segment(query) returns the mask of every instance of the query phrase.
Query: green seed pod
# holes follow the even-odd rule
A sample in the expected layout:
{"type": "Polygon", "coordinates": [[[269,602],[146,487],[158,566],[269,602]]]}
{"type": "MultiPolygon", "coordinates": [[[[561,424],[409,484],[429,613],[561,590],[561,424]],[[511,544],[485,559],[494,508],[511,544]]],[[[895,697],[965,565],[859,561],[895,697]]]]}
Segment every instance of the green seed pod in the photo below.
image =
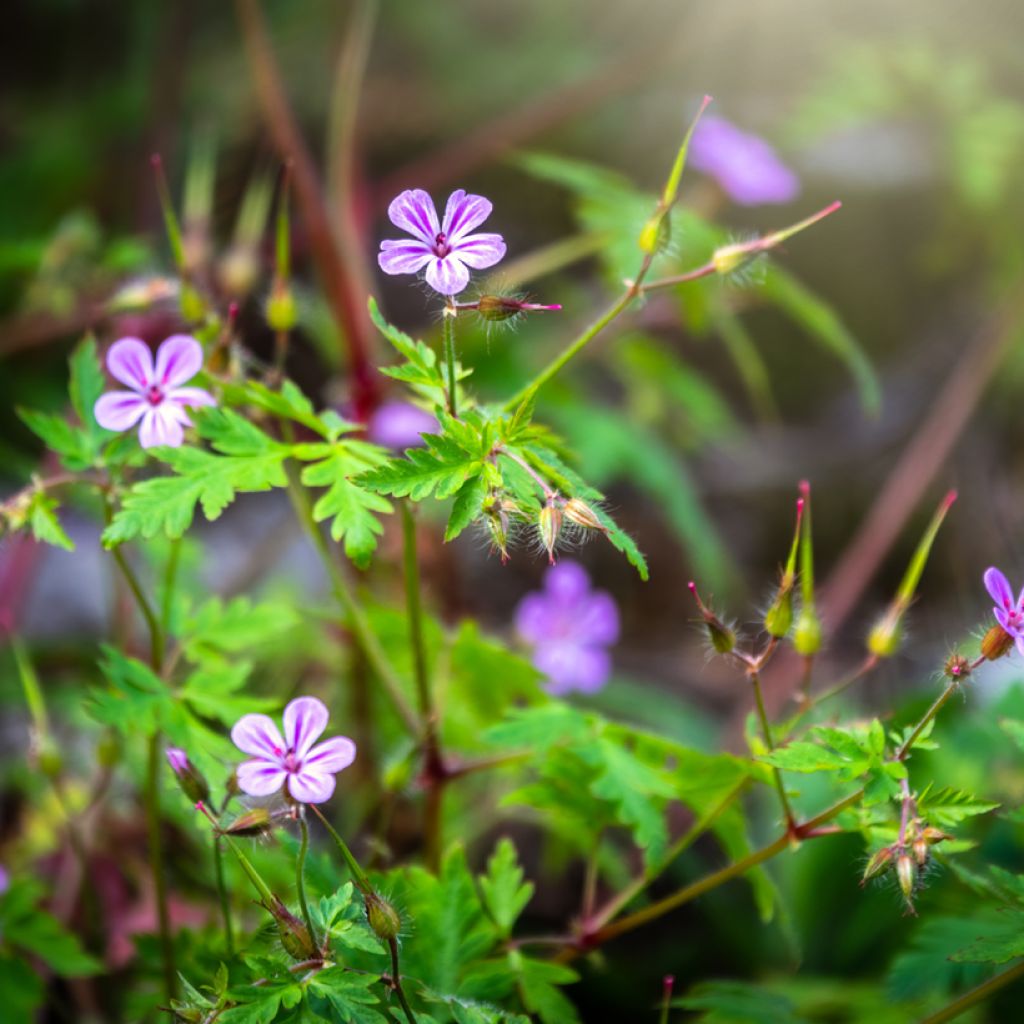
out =
{"type": "Polygon", "coordinates": [[[386,942],[394,939],[399,935],[401,927],[401,919],[396,909],[388,902],[375,893],[371,893],[366,898],[365,902],[367,918],[371,928],[378,937],[386,942]]]}
{"type": "Polygon", "coordinates": [[[793,645],[798,654],[807,657],[815,654],[820,650],[822,642],[822,625],[813,607],[802,605],[797,615],[793,636],[793,645]]]}
{"type": "Polygon", "coordinates": [[[290,912],[280,899],[274,895],[272,904],[267,908],[274,918],[277,925],[282,946],[289,955],[298,962],[316,958],[318,952],[306,924],[290,912]]]}
{"type": "Polygon", "coordinates": [[[265,310],[266,320],[271,329],[275,331],[291,331],[297,324],[297,308],[292,291],[286,282],[278,280],[274,285],[267,301],[265,310]]]}

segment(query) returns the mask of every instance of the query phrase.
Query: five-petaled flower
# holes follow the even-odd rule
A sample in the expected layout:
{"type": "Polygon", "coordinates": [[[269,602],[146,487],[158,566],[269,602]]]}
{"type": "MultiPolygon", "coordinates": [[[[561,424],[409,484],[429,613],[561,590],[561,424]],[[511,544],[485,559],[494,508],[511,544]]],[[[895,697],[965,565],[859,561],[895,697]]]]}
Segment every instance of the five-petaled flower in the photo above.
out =
{"type": "Polygon", "coordinates": [[[1018,650],[1024,655],[1024,591],[1015,599],[1007,578],[999,569],[992,567],[984,573],[984,583],[995,604],[993,611],[996,619],[1004,631],[1015,639],[1018,650]]]}
{"type": "Polygon", "coordinates": [[[388,214],[393,224],[409,232],[414,238],[382,241],[378,259],[381,269],[389,275],[415,274],[426,268],[425,279],[431,287],[445,296],[452,296],[464,290],[470,279],[470,269],[486,269],[504,258],[506,248],[502,235],[491,233],[471,233],[487,219],[493,208],[490,200],[458,189],[448,199],[443,220],[440,225],[432,198],[423,190],[405,190],[390,203],[388,214]]]}
{"type": "Polygon", "coordinates": [[[240,789],[251,796],[264,797],[277,792],[286,782],[291,797],[299,803],[322,803],[329,800],[335,788],[334,775],[349,766],[355,760],[356,744],[346,737],[334,737],[312,746],[327,726],[329,711],[322,701],[313,697],[301,697],[290,701],[283,713],[284,739],[272,720],[264,714],[246,714],[232,727],[231,738],[237,747],[254,758],[238,766],[237,781],[240,789]]]}
{"type": "Polygon", "coordinates": [[[574,689],[588,694],[599,690],[607,681],[611,673],[611,660],[607,648],[617,641],[619,633],[619,618],[617,606],[609,593],[591,589],[589,576],[580,564],[564,560],[546,571],[542,590],[529,594],[520,602],[515,615],[516,632],[533,647],[532,662],[549,680],[549,692],[558,696],[574,689]]]}
{"type": "Polygon", "coordinates": [[[690,145],[688,158],[690,166],[714,178],[725,193],[736,202],[746,206],[768,203],[785,203],[796,197],[800,190],[800,183],[796,174],[783,163],[769,143],[758,136],[743,131],[724,118],[708,115],[699,122],[690,145]]]}
{"type": "Polygon", "coordinates": [[[183,428],[192,424],[184,408],[216,405],[215,398],[202,388],[183,386],[202,369],[203,349],[195,338],[185,335],[174,335],[161,342],[154,361],[150,348],[138,338],[128,337],[116,341],[107,352],[107,366],[113,377],[129,387],[131,391],[115,391],[104,394],[95,403],[94,414],[100,426],[113,431],[128,430],[141,420],[139,439],[143,449],[158,446],[179,447],[184,439],[183,428]]]}

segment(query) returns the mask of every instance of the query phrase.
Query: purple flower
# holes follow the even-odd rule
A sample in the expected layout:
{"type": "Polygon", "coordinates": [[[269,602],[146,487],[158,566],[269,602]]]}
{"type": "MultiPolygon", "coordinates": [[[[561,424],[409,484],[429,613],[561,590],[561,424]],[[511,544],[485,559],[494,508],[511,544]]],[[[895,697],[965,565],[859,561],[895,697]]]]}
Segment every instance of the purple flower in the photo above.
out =
{"type": "Polygon", "coordinates": [[[139,439],[143,448],[158,446],[179,447],[183,441],[183,427],[191,425],[185,406],[212,406],[217,404],[211,394],[199,387],[182,387],[202,369],[203,349],[195,338],[185,335],[173,335],[160,344],[154,363],[150,348],[138,338],[128,337],[116,341],[107,352],[107,367],[112,375],[132,390],[107,392],[98,399],[94,407],[95,418],[101,427],[114,431],[125,431],[141,420],[139,439]]]}
{"type": "Polygon", "coordinates": [[[725,119],[712,115],[705,115],[695,130],[689,149],[688,160],[692,167],[711,176],[733,200],[742,205],[789,202],[800,192],[800,182],[795,173],[782,162],[770,144],[758,136],[744,132],[725,119]]]}
{"type": "Polygon", "coordinates": [[[189,764],[189,760],[187,754],[183,749],[174,747],[168,747],[165,752],[167,760],[172,770],[176,775],[180,775],[185,771],[189,764]]]}
{"type": "Polygon", "coordinates": [[[1000,626],[1015,639],[1018,650],[1024,655],[1024,589],[1015,600],[1006,576],[997,568],[991,567],[984,573],[984,582],[987,590],[995,603],[994,614],[1000,626]]]}
{"type": "Polygon", "coordinates": [[[258,714],[246,714],[233,726],[231,739],[243,752],[253,755],[255,759],[241,763],[236,771],[239,788],[251,796],[264,797],[276,792],[286,781],[291,798],[302,803],[324,803],[330,798],[335,788],[334,775],[354,762],[356,751],[355,742],[345,737],[333,737],[314,747],[313,744],[326,728],[330,712],[321,700],[313,697],[302,697],[291,701],[285,708],[283,716],[284,740],[269,716],[258,714]]]}
{"type": "Polygon", "coordinates": [[[443,221],[440,226],[432,199],[423,190],[406,190],[392,201],[388,211],[391,222],[410,233],[414,239],[382,240],[378,261],[382,270],[389,275],[415,274],[426,267],[425,280],[435,290],[446,296],[454,295],[466,288],[470,277],[469,268],[483,269],[498,263],[505,255],[506,247],[501,235],[488,233],[474,234],[470,233],[487,219],[493,208],[490,201],[459,189],[452,193],[447,202],[443,221]]]}
{"type": "Polygon", "coordinates": [[[589,576],[580,564],[563,560],[546,571],[542,590],[529,594],[520,602],[515,614],[515,627],[520,636],[533,647],[532,664],[549,678],[549,692],[560,696],[574,689],[588,694],[599,690],[607,681],[611,672],[611,660],[607,648],[617,641],[619,633],[619,618],[617,606],[609,593],[591,590],[589,576]]]}
{"type": "Polygon", "coordinates": [[[402,450],[423,445],[422,432],[435,432],[438,428],[438,423],[435,417],[425,410],[409,402],[399,401],[389,401],[381,404],[371,415],[367,428],[367,437],[377,444],[396,450],[402,450]]]}

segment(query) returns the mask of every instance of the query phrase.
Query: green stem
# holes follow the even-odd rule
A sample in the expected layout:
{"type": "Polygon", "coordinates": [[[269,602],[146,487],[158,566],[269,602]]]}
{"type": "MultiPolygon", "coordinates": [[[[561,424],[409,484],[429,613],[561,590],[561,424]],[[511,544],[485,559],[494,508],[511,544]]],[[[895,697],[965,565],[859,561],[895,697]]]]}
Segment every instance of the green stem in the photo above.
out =
{"type": "MultiPolygon", "coordinates": [[[[587,938],[586,947],[591,948],[639,927],[743,874],[787,848],[793,839],[788,830],[773,842],[683,888],[675,893],[598,930],[587,938]]],[[[864,794],[861,788],[798,827],[801,834],[811,833],[814,829],[836,817],[843,811],[858,802],[864,794]]]]}
{"type": "Polygon", "coordinates": [[[169,1000],[175,997],[177,990],[177,976],[173,941],[171,932],[166,881],[164,869],[161,831],[159,786],[161,759],[159,730],[150,735],[149,743],[145,793],[145,808],[148,840],[158,917],[164,976],[165,990],[169,1000]]]}
{"type": "Polygon", "coordinates": [[[328,573],[335,596],[347,616],[355,640],[383,685],[410,734],[419,735],[419,723],[416,715],[404,696],[402,681],[389,660],[362,610],[355,599],[313,516],[307,495],[295,478],[294,471],[288,465],[288,492],[297,516],[314,545],[328,573]]]}
{"type": "Polygon", "coordinates": [[[456,358],[454,331],[455,312],[450,302],[443,313],[443,342],[444,356],[447,366],[448,396],[448,409],[451,416],[457,419],[457,391],[456,358]]]}
{"type": "Polygon", "coordinates": [[[234,939],[232,921],[223,867],[223,852],[220,837],[214,834],[214,860],[216,881],[220,907],[224,924],[227,952],[229,957],[234,955],[234,939]]]}
{"type": "Polygon", "coordinates": [[[161,633],[165,638],[170,630],[170,620],[173,609],[173,597],[177,579],[181,547],[181,538],[176,538],[170,541],[170,549],[165,571],[160,620],[161,633]]]}
{"type": "MultiPolygon", "coordinates": [[[[759,673],[752,668],[748,673],[754,692],[756,705],[764,742],[770,752],[775,750],[770,725],[765,707],[759,673]]],[[[788,834],[792,837],[795,827],[795,819],[789,802],[781,772],[774,764],[772,770],[775,787],[778,793],[787,825],[788,834]]]]}
{"type": "Polygon", "coordinates": [[[299,852],[296,863],[296,880],[298,897],[303,919],[314,947],[319,948],[306,897],[304,879],[304,869],[309,843],[308,827],[303,813],[299,817],[301,840],[299,852]]]}
{"type": "Polygon", "coordinates": [[[316,804],[308,804],[309,809],[313,811],[327,830],[336,844],[352,875],[356,885],[364,895],[375,893],[372,884],[345,842],[319,809],[316,804]]]}
{"type": "Polygon", "coordinates": [[[391,937],[388,941],[392,964],[392,984],[404,1014],[409,1024],[417,1024],[416,1018],[407,1000],[401,981],[398,947],[397,939],[391,937]]]}
{"type": "Polygon", "coordinates": [[[127,583],[139,608],[145,619],[150,633],[151,645],[151,666],[155,672],[159,672],[163,661],[164,651],[164,637],[160,622],[151,604],[142,589],[140,582],[118,546],[111,548],[112,555],[127,583]]]}
{"type": "Polygon", "coordinates": [[[1024,960],[1021,960],[1012,967],[998,974],[972,989],[937,1012],[922,1020],[920,1024],[944,1024],[961,1016],[965,1011],[983,1001],[996,992],[1024,976],[1024,960]]]}
{"type": "Polygon", "coordinates": [[[403,565],[407,611],[409,620],[410,640],[413,655],[414,673],[421,714],[423,718],[425,731],[431,732],[434,713],[428,677],[422,617],[421,590],[416,542],[415,523],[409,502],[401,501],[400,506],[403,535],[403,565]]]}
{"type": "Polygon", "coordinates": [[[942,707],[959,688],[960,684],[959,680],[953,680],[932,704],[918,723],[905,742],[900,746],[895,755],[895,760],[900,761],[904,759],[911,750],[923,731],[934,718],[942,707]]]}

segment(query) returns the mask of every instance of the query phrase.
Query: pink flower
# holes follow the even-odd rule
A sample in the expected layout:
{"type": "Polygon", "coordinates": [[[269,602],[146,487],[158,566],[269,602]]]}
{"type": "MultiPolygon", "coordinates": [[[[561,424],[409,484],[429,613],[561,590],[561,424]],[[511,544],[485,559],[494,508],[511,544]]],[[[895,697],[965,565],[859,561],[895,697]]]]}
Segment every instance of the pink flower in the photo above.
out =
{"type": "Polygon", "coordinates": [[[1018,650],[1024,655],[1024,589],[1015,600],[1008,580],[999,569],[991,567],[984,573],[984,582],[987,590],[995,603],[994,614],[1000,626],[1015,639],[1018,650]]]}
{"type": "Polygon", "coordinates": [[[485,269],[499,262],[505,256],[506,248],[502,235],[489,233],[469,234],[487,219],[493,208],[490,201],[459,189],[452,193],[447,202],[443,222],[439,225],[434,203],[429,195],[421,190],[406,190],[391,202],[388,212],[392,223],[410,233],[414,239],[382,240],[378,260],[381,269],[389,275],[414,274],[426,268],[425,279],[431,287],[447,297],[465,290],[470,278],[469,268],[485,269]]]}
{"type": "Polygon", "coordinates": [[[301,803],[322,803],[329,800],[335,788],[334,775],[347,767],[354,761],[356,750],[354,742],[346,737],[333,737],[314,747],[314,743],[327,726],[329,713],[322,701],[313,697],[302,697],[291,701],[285,708],[283,716],[284,740],[269,716],[258,714],[246,714],[232,727],[231,738],[237,747],[255,758],[241,764],[237,770],[238,785],[248,795],[262,797],[275,793],[286,781],[291,798],[301,803]]]}
{"type": "Polygon", "coordinates": [[[107,366],[112,376],[132,390],[107,392],[94,405],[94,414],[100,426],[111,431],[125,431],[141,420],[139,438],[143,449],[158,446],[179,447],[184,439],[183,427],[191,425],[185,406],[212,406],[216,404],[212,395],[199,387],[182,387],[202,369],[203,349],[195,338],[185,335],[173,335],[160,344],[154,363],[150,348],[138,338],[128,337],[116,341],[107,352],[107,366]]]}

